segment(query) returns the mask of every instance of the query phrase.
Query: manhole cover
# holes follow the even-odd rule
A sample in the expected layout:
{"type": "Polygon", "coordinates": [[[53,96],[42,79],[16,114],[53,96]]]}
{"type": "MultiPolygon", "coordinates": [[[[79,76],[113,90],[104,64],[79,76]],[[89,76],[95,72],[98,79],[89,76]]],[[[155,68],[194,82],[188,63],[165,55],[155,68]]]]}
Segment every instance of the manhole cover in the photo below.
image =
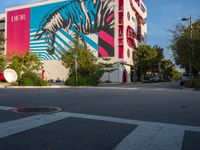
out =
{"type": "Polygon", "coordinates": [[[62,109],[58,107],[41,106],[38,106],[34,107],[29,107],[17,108],[12,111],[19,113],[34,114],[49,113],[55,113],[61,111],[62,109]]]}

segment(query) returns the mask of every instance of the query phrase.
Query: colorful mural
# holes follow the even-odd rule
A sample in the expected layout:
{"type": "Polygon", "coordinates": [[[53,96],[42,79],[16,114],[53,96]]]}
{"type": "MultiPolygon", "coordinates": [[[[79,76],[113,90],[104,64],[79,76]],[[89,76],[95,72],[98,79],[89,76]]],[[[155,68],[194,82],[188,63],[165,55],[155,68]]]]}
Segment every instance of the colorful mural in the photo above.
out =
{"type": "Polygon", "coordinates": [[[7,33],[7,51],[12,53],[14,49],[15,52],[23,51],[24,52],[28,50],[32,53],[36,54],[40,56],[41,60],[53,60],[60,59],[63,52],[66,52],[71,46],[73,38],[74,33],[78,33],[85,41],[90,49],[97,52],[99,57],[114,57],[114,2],[116,0],[65,0],[67,1],[49,4],[28,8],[23,10],[19,10],[13,11],[8,12],[10,19],[8,20],[7,33]],[[24,20],[20,21],[15,21],[19,23],[12,23],[12,17],[17,15],[24,15],[24,20]],[[18,44],[18,37],[22,37],[21,42],[27,46],[22,47],[22,44],[18,44]],[[29,35],[26,35],[28,31],[29,35]],[[20,27],[20,31],[18,30],[20,27]]]}

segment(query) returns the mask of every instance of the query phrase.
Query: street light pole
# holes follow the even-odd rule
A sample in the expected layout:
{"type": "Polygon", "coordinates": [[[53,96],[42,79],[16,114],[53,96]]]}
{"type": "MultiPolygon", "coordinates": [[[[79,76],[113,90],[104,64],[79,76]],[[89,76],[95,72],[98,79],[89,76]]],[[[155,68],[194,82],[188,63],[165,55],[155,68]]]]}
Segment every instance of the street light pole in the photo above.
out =
{"type": "MultiPolygon", "coordinates": [[[[192,64],[191,60],[192,48],[192,43],[190,44],[189,57],[189,76],[193,75],[192,74],[192,64]]],[[[190,31],[190,38],[192,42],[192,35],[193,37],[192,33],[193,35],[192,30],[192,17],[191,16],[188,18],[182,18],[182,21],[189,21],[190,31]]]]}

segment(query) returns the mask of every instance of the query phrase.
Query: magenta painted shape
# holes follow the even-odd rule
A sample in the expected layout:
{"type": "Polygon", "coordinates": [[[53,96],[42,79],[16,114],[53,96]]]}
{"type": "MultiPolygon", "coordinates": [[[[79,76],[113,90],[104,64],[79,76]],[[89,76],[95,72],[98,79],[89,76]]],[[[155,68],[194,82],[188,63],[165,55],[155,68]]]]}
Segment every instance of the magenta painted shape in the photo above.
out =
{"type": "Polygon", "coordinates": [[[7,14],[7,53],[10,54],[22,54],[22,55],[28,52],[29,52],[30,46],[30,8],[25,8],[27,9],[22,9],[13,11],[9,11],[7,14]]]}
{"type": "Polygon", "coordinates": [[[108,57],[108,54],[106,50],[100,46],[98,47],[99,53],[100,53],[102,57],[108,57]]]}
{"type": "Polygon", "coordinates": [[[118,58],[124,58],[124,54],[122,53],[124,53],[123,48],[124,47],[119,46],[118,49],[118,58]]]}
{"type": "Polygon", "coordinates": [[[113,17],[114,19],[114,13],[111,13],[109,17],[108,15],[108,19],[107,17],[106,21],[108,24],[110,22],[113,17]]]}
{"type": "Polygon", "coordinates": [[[124,69],[122,76],[122,83],[126,83],[127,82],[126,75],[126,71],[124,69]]]}
{"type": "Polygon", "coordinates": [[[113,37],[104,31],[102,29],[98,34],[98,36],[106,42],[110,44],[113,48],[114,46],[114,37],[113,37]]]}
{"type": "Polygon", "coordinates": [[[0,73],[0,81],[5,81],[5,78],[3,73],[0,73]]]}

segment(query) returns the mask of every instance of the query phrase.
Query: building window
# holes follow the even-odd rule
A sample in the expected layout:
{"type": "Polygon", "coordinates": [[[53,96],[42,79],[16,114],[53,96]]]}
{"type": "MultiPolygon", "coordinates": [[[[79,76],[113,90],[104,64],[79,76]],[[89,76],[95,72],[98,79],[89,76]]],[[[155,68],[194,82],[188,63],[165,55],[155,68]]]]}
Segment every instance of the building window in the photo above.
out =
{"type": "Polygon", "coordinates": [[[128,46],[132,48],[135,48],[136,46],[134,39],[135,39],[136,35],[134,31],[134,29],[129,26],[128,26],[126,30],[127,42],[128,46]]]}
{"type": "Polygon", "coordinates": [[[127,16],[129,22],[130,20],[130,12],[127,12],[127,16]]]}
{"type": "Polygon", "coordinates": [[[135,18],[133,17],[132,16],[132,21],[135,22],[135,18]]]}
{"type": "Polygon", "coordinates": [[[130,58],[130,49],[128,49],[127,52],[127,57],[130,58]]]}

